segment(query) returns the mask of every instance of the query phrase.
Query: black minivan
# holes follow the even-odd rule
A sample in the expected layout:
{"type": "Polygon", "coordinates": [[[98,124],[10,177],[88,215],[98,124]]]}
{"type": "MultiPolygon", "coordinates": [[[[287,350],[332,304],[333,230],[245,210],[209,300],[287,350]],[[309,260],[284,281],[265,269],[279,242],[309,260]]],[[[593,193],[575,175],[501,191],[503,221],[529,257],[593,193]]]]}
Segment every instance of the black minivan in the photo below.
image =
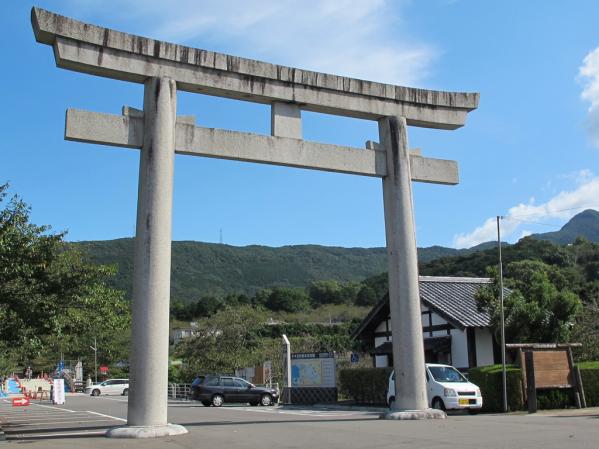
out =
{"type": "Polygon", "coordinates": [[[263,387],[258,387],[241,378],[229,376],[211,375],[199,376],[191,383],[192,399],[200,401],[205,406],[211,406],[219,407],[226,403],[248,403],[254,406],[260,405],[267,406],[274,405],[278,400],[278,393],[275,389],[263,387]]]}

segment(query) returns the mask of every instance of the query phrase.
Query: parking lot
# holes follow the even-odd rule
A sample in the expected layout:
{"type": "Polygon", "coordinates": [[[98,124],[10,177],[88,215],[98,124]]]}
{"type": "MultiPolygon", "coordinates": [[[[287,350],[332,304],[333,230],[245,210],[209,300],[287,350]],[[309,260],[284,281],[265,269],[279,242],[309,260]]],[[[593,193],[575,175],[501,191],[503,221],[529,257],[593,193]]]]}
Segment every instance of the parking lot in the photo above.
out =
{"type": "Polygon", "coordinates": [[[103,436],[108,428],[126,423],[127,397],[93,397],[77,395],[68,397],[64,406],[35,402],[28,407],[14,407],[6,400],[0,401],[0,419],[6,438],[0,445],[12,446],[24,444],[46,448],[142,448],[147,449],[167,447],[182,448],[214,447],[237,448],[388,448],[504,448],[511,447],[534,448],[596,448],[599,409],[592,409],[531,415],[521,414],[472,416],[461,414],[451,415],[447,420],[431,421],[392,421],[378,420],[378,411],[329,409],[306,407],[255,407],[240,405],[230,405],[218,408],[206,407],[194,402],[174,401],[169,402],[169,421],[186,426],[190,433],[181,436],[146,440],[124,440],[108,439],[103,436]]]}

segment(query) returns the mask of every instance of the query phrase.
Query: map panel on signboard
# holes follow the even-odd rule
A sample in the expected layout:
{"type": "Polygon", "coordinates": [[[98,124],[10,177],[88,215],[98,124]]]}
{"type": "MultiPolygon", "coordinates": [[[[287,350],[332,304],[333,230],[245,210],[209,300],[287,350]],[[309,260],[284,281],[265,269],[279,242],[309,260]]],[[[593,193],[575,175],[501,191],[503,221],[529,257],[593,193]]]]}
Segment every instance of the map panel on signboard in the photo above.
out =
{"type": "Polygon", "coordinates": [[[297,387],[336,387],[335,357],[333,353],[296,353],[291,355],[291,362],[292,386],[297,387]]]}

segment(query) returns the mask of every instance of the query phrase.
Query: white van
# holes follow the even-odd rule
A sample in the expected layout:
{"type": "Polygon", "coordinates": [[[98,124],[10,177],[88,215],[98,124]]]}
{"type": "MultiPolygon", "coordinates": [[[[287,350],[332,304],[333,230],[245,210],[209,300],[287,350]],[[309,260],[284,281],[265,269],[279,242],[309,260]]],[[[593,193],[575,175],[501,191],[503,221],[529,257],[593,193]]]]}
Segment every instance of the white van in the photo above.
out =
{"type": "MultiPolygon", "coordinates": [[[[466,410],[472,414],[476,413],[482,407],[483,401],[479,387],[469,381],[455,368],[449,365],[433,364],[426,364],[426,373],[428,402],[430,407],[442,410],[466,410]]],[[[389,377],[387,393],[387,402],[390,407],[395,400],[395,378],[393,370],[389,377]]]]}

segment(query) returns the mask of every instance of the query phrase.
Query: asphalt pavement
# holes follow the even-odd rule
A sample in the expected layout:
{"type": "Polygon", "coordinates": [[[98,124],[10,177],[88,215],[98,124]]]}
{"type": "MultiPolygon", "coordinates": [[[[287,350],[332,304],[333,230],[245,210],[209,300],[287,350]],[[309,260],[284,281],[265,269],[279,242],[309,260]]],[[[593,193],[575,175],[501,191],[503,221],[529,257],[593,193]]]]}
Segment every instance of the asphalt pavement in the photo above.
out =
{"type": "Polygon", "coordinates": [[[186,427],[190,433],[181,436],[143,440],[108,439],[103,436],[108,428],[123,424],[126,420],[127,398],[118,396],[96,397],[77,395],[67,397],[67,402],[61,406],[35,402],[28,407],[12,407],[9,401],[0,401],[0,421],[5,433],[5,441],[0,441],[0,446],[13,447],[25,443],[32,447],[69,449],[116,448],[246,448],[250,449],[277,448],[417,448],[529,448],[556,449],[597,448],[599,408],[545,412],[537,414],[478,415],[452,414],[445,420],[421,421],[390,421],[378,419],[380,412],[368,409],[305,407],[254,407],[242,405],[228,405],[220,408],[206,407],[194,402],[169,401],[169,421],[186,427]]]}

